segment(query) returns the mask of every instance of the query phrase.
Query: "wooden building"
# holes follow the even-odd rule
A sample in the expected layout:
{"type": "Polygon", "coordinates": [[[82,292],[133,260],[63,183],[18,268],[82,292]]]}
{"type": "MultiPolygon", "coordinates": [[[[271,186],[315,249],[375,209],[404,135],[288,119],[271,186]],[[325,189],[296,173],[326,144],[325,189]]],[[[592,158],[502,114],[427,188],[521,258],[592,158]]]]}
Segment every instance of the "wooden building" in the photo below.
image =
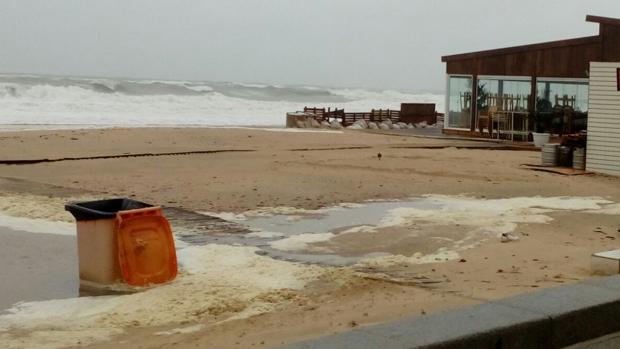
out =
{"type": "Polygon", "coordinates": [[[446,64],[447,80],[446,107],[444,133],[465,135],[514,139],[519,136],[526,139],[531,131],[546,132],[557,134],[575,133],[587,127],[590,62],[620,62],[620,19],[592,16],[587,16],[586,21],[600,24],[599,34],[595,36],[461,54],[441,57],[446,64]]]}

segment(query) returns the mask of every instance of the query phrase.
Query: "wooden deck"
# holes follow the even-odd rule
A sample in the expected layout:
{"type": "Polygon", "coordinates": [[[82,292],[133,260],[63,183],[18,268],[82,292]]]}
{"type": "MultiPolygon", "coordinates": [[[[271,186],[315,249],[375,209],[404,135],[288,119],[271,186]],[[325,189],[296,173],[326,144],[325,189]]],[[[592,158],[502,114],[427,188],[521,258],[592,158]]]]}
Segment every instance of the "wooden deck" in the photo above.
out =
{"type": "MultiPolygon", "coordinates": [[[[304,113],[308,113],[316,115],[316,120],[320,122],[325,121],[329,122],[336,121],[340,122],[345,127],[353,125],[356,121],[363,120],[370,122],[381,122],[389,120],[393,123],[405,121],[401,119],[401,110],[383,109],[373,109],[368,112],[345,112],[344,109],[339,109],[308,107],[304,107],[304,113]]],[[[437,112],[435,116],[441,117],[443,114],[437,112]]]]}

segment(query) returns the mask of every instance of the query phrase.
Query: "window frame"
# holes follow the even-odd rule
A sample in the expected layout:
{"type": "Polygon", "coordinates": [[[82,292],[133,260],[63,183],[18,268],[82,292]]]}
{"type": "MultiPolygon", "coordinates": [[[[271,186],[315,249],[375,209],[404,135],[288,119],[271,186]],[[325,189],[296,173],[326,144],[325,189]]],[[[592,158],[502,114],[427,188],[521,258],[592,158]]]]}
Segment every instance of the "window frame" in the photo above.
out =
{"type": "MultiPolygon", "coordinates": [[[[471,127],[464,128],[452,127],[450,125],[450,79],[454,77],[455,78],[469,78],[472,82],[472,90],[475,82],[477,85],[477,79],[474,79],[474,75],[470,74],[446,74],[446,91],[445,102],[444,125],[444,129],[466,131],[471,131],[471,127]]],[[[473,107],[470,111],[470,126],[473,115],[473,107]]]]}

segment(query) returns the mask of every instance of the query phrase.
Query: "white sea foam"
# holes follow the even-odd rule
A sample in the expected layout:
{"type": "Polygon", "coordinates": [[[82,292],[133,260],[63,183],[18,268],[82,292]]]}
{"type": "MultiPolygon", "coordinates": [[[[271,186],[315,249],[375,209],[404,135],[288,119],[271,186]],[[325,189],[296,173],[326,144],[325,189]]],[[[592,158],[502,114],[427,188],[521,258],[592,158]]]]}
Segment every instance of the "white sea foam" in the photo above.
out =
{"type": "Polygon", "coordinates": [[[0,214],[0,227],[5,227],[14,230],[43,234],[68,235],[75,235],[76,233],[75,224],[64,222],[54,222],[46,220],[11,216],[0,214]]]}
{"type": "Polygon", "coordinates": [[[188,326],[160,334],[185,333],[200,330],[195,324],[208,317],[219,316],[224,319],[245,317],[273,310],[281,303],[295,298],[290,290],[297,290],[324,274],[329,269],[275,260],[255,253],[256,249],[251,247],[236,247],[220,245],[189,246],[177,252],[182,272],[174,282],[131,295],[96,297],[87,297],[16,304],[6,315],[0,315],[0,342],[7,348],[57,348],[75,345],[79,340],[83,345],[105,339],[122,332],[124,327],[163,326],[189,322],[188,326]]]}
{"type": "Polygon", "coordinates": [[[416,253],[411,256],[396,255],[392,255],[370,258],[364,259],[357,263],[356,266],[367,267],[388,267],[396,265],[419,264],[427,264],[451,261],[460,258],[459,252],[445,248],[439,248],[436,252],[428,254],[416,253]]]}
{"type": "Polygon", "coordinates": [[[498,234],[512,232],[516,227],[516,223],[547,223],[553,220],[546,213],[558,210],[570,210],[579,211],[600,209],[611,201],[596,197],[521,197],[501,199],[478,199],[464,196],[456,197],[452,196],[428,195],[429,201],[435,205],[439,205],[440,209],[436,210],[425,210],[413,208],[399,208],[391,210],[381,222],[381,226],[393,226],[406,225],[416,221],[426,221],[438,224],[458,224],[473,227],[482,232],[494,233],[498,234]]]}
{"type": "Polygon", "coordinates": [[[265,239],[280,238],[284,237],[286,235],[285,234],[277,232],[263,231],[255,231],[244,235],[247,237],[252,237],[265,239]]]}
{"type": "Polygon", "coordinates": [[[309,87],[275,86],[252,84],[176,81],[92,79],[78,78],[54,78],[38,76],[0,75],[0,129],[39,128],[67,128],[105,126],[246,126],[271,126],[284,125],[286,113],[303,109],[305,105],[321,107],[344,108],[351,111],[366,111],[379,108],[399,109],[402,102],[428,102],[437,103],[439,111],[443,111],[444,96],[424,93],[420,95],[396,91],[373,91],[361,89],[344,89],[309,87]]]}
{"type": "Polygon", "coordinates": [[[327,241],[333,238],[336,235],[332,233],[305,233],[301,234],[295,235],[279,240],[270,243],[271,247],[284,251],[307,251],[309,250],[317,252],[321,250],[315,246],[313,246],[310,244],[327,241]]]}

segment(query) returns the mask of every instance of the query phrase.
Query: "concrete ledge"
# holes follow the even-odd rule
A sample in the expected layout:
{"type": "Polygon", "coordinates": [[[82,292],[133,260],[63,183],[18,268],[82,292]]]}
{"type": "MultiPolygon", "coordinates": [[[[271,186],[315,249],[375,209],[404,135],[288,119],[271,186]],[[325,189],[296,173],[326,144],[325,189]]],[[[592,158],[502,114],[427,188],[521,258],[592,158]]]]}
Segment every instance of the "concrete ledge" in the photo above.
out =
{"type": "Polygon", "coordinates": [[[391,323],[361,328],[339,334],[306,341],[282,347],[288,349],[328,349],[333,348],[346,349],[381,348],[411,349],[416,348],[432,349],[445,348],[487,348],[500,349],[523,348],[561,348],[620,331],[620,321],[616,320],[620,312],[620,276],[595,279],[571,285],[529,293],[493,302],[431,315],[414,317],[391,323]]]}
{"type": "Polygon", "coordinates": [[[552,335],[551,342],[554,348],[559,348],[609,334],[620,330],[620,321],[617,321],[617,317],[620,312],[620,292],[583,283],[568,286],[544,290],[499,301],[498,303],[543,314],[549,317],[552,322],[552,335]]]}

